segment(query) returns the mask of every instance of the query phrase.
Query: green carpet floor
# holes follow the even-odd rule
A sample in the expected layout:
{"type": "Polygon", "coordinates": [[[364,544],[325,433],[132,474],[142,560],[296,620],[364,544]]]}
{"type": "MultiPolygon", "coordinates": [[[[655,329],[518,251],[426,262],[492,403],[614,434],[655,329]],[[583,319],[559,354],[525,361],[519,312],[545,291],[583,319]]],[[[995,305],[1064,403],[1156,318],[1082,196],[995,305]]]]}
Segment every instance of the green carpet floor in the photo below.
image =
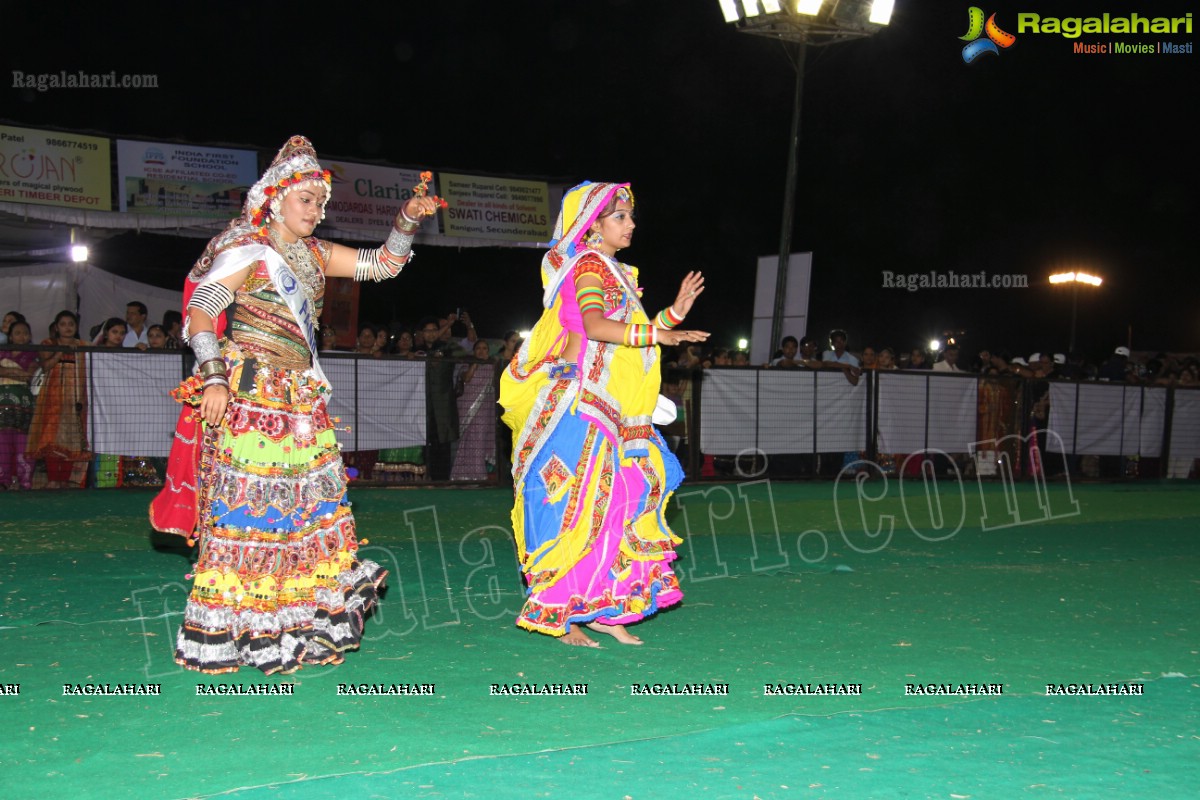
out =
{"type": "Polygon", "coordinates": [[[1187,797],[1200,780],[1200,643],[1195,622],[1200,603],[1200,486],[1183,484],[1053,486],[1040,498],[1032,485],[925,489],[895,484],[840,485],[759,483],[687,487],[675,497],[672,525],[687,539],[678,562],[686,602],[638,627],[644,647],[567,648],[511,625],[522,595],[506,522],[510,498],[501,490],[351,490],[366,555],[390,568],[389,590],[360,650],[339,667],[303,670],[292,677],[202,676],[175,668],[171,656],[190,569],[188,553],[151,537],[143,516],[148,492],[91,492],[0,495],[0,685],[20,684],[20,694],[0,696],[4,797],[529,797],[1187,797]],[[1147,681],[1143,697],[1045,697],[1046,684],[1147,681]],[[161,697],[66,697],[63,683],[161,683],[161,697]],[[1003,697],[905,696],[906,683],[1002,683],[1003,697]],[[489,695],[491,683],[588,683],[587,696],[519,697],[489,695]],[[434,683],[434,696],[386,697],[338,696],[337,685],[353,683],[434,683]],[[728,683],[728,696],[631,696],[631,685],[650,683],[728,683]],[[764,696],[764,683],[862,684],[861,696],[764,696]],[[197,697],[196,685],[294,683],[293,696],[197,697]]]}

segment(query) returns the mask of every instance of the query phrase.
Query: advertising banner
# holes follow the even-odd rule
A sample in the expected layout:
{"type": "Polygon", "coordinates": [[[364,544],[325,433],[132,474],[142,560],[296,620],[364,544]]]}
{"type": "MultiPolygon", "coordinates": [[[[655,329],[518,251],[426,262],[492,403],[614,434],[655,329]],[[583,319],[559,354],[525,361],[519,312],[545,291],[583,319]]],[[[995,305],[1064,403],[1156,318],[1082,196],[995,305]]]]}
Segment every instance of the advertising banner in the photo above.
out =
{"type": "Polygon", "coordinates": [[[228,219],[240,214],[245,193],[258,177],[257,158],[254,151],[204,147],[191,145],[117,140],[117,153],[121,211],[170,216],[205,217],[228,219]]]}
{"type": "Polygon", "coordinates": [[[445,233],[450,236],[544,243],[550,241],[554,220],[549,214],[548,186],[545,182],[439,173],[441,194],[449,202],[449,208],[442,212],[445,233]]]}
{"type": "MultiPolygon", "coordinates": [[[[332,173],[333,192],[326,211],[326,224],[342,230],[374,231],[378,233],[380,241],[385,240],[398,212],[406,201],[412,197],[413,189],[420,181],[420,170],[395,168],[336,161],[323,161],[322,165],[332,173]]],[[[424,235],[440,233],[440,227],[436,217],[423,220],[418,240],[424,235]]],[[[429,194],[438,194],[435,177],[429,187],[429,194]]]]}
{"type": "Polygon", "coordinates": [[[111,210],[111,159],[108,139],[81,135],[4,126],[0,126],[0,201],[58,206],[76,209],[111,210]]]}

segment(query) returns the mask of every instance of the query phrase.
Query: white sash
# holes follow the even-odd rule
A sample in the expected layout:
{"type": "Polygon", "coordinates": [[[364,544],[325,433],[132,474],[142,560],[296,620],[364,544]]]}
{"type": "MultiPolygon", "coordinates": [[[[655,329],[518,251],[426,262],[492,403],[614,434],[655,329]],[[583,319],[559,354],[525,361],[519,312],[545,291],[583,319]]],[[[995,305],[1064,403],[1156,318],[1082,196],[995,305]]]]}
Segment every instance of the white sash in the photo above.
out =
{"type": "Polygon", "coordinates": [[[219,280],[256,261],[265,261],[269,278],[289,309],[304,336],[312,357],[312,372],[317,379],[329,386],[329,382],[319,365],[316,335],[316,321],[314,317],[312,304],[304,292],[300,281],[282,256],[270,246],[254,244],[236,247],[224,251],[215,259],[209,272],[201,282],[203,284],[219,280]]]}

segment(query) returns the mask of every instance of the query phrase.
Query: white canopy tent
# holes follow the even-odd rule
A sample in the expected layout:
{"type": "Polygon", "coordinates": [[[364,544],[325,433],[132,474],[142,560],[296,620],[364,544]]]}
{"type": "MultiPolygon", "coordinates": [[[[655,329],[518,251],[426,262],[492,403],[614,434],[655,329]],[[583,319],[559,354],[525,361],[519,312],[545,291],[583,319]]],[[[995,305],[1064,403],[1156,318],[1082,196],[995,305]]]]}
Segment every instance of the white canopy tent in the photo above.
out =
{"type": "MultiPolygon", "coordinates": [[[[79,312],[81,320],[81,338],[85,338],[88,329],[112,316],[124,318],[127,303],[136,300],[147,304],[150,324],[160,321],[165,310],[181,308],[182,292],[157,287],[109,273],[85,262],[75,263],[69,259],[72,225],[45,221],[22,221],[0,216],[0,314],[13,310],[21,312],[30,323],[34,342],[39,342],[47,336],[49,326],[58,312],[65,309],[79,312]]],[[[93,243],[115,231],[101,229],[75,230],[80,243],[93,243]]]]}

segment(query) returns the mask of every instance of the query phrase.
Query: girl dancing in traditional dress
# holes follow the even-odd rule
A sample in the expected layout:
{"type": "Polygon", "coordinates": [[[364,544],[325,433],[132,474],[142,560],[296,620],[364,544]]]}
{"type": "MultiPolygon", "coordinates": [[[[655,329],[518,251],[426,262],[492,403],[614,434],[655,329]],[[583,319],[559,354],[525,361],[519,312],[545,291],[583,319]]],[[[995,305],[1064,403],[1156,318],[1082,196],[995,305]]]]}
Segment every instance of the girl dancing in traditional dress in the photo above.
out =
{"type": "Polygon", "coordinates": [[[542,261],[545,312],[500,379],[504,421],[514,430],[513,463],[516,499],[511,519],[529,594],[516,625],[554,636],[571,645],[599,646],[580,629],[582,625],[629,645],[643,643],[624,627],[682,600],[678,581],[670,566],[678,539],[663,518],[666,501],[682,480],[682,470],[651,422],[659,403],[659,346],[706,340],[708,333],[677,329],[705,285],[700,272],[688,272],[673,304],[651,319],[641,305],[636,269],[616,261],[616,252],[631,245],[634,198],[627,184],[584,183],[565,194],[552,245],[542,261]]]}
{"type": "Polygon", "coordinates": [[[287,142],[261,179],[249,191],[242,215],[211,241],[185,282],[185,337],[196,354],[198,372],[174,393],[185,406],[177,431],[166,485],[150,508],[154,528],[200,540],[194,580],[176,647],[176,663],[201,672],[222,673],[250,665],[268,674],[293,671],[307,664],[340,663],[346,650],[358,648],[366,617],[386,574],[375,562],[359,559],[354,519],[346,499],[346,476],[327,409],[330,389],[317,360],[316,321],[320,315],[326,276],[378,281],[396,276],[411,256],[411,244],[421,219],[436,212],[438,201],[421,191],[404,205],[384,246],[357,250],[315,239],[312,231],[323,218],[331,189],[330,173],[321,169],[311,143],[298,135],[287,142]]]}

